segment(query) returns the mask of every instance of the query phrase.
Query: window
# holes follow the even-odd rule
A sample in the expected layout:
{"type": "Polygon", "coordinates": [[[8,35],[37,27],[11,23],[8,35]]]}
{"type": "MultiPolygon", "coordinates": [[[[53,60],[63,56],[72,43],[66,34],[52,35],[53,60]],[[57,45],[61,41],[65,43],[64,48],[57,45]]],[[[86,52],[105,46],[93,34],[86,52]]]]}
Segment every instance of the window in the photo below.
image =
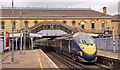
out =
{"type": "Polygon", "coordinates": [[[1,23],[1,29],[4,29],[4,25],[5,25],[3,21],[1,23]]]}
{"type": "Polygon", "coordinates": [[[28,21],[25,21],[25,27],[28,27],[28,21]]]}
{"type": "Polygon", "coordinates": [[[56,25],[53,25],[54,30],[56,27],[56,25]]]}
{"type": "Polygon", "coordinates": [[[57,25],[57,28],[59,28],[59,25],[57,25]]]}
{"type": "Polygon", "coordinates": [[[48,25],[48,29],[50,29],[50,25],[48,25]]]}
{"type": "Polygon", "coordinates": [[[92,21],[91,26],[92,29],[95,29],[95,25],[94,21],[92,21]]]}
{"type": "Polygon", "coordinates": [[[14,20],[13,24],[13,28],[16,29],[16,24],[14,20]]]}
{"type": "Polygon", "coordinates": [[[64,24],[66,24],[66,21],[63,21],[64,24]]]}
{"type": "Polygon", "coordinates": [[[72,21],[72,25],[75,26],[75,21],[72,21]]]}
{"type": "Polygon", "coordinates": [[[46,25],[44,25],[45,30],[46,29],[46,25]]]}
{"type": "Polygon", "coordinates": [[[38,22],[39,21],[35,21],[34,24],[36,25],[38,22]]]}
{"type": "Polygon", "coordinates": [[[102,29],[106,28],[105,27],[105,23],[106,22],[102,21],[102,29]]]}
{"type": "Polygon", "coordinates": [[[81,23],[81,27],[83,30],[85,26],[85,22],[83,20],[81,23]]]}

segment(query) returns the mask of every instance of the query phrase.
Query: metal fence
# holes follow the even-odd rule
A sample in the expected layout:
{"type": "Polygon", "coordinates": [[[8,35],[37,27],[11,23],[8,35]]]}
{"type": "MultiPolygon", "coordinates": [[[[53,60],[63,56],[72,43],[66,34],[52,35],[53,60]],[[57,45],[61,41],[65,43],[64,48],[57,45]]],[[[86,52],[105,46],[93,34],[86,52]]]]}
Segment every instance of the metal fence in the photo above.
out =
{"type": "Polygon", "coordinates": [[[113,52],[114,50],[115,49],[115,52],[118,52],[119,42],[119,38],[117,36],[115,39],[115,48],[114,48],[113,44],[114,46],[113,42],[113,38],[111,37],[107,37],[109,38],[95,38],[95,42],[98,50],[110,51],[113,52]]]}

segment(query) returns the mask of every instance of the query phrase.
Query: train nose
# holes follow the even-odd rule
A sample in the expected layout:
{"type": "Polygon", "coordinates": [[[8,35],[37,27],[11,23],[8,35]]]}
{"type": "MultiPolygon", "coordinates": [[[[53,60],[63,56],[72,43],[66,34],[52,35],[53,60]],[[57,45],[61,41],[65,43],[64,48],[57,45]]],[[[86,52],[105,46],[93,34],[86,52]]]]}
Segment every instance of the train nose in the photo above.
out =
{"type": "Polygon", "coordinates": [[[96,59],[96,53],[92,54],[88,54],[84,53],[83,56],[84,59],[88,61],[92,61],[96,59]]]}

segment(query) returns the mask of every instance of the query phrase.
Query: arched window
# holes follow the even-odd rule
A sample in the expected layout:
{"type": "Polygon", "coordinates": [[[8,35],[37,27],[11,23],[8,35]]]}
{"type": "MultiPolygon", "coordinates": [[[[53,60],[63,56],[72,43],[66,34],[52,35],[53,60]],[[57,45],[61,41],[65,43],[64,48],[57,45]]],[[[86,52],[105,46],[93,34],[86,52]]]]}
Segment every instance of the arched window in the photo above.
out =
{"type": "Polygon", "coordinates": [[[75,21],[72,21],[72,26],[75,26],[75,21]]]}
{"type": "Polygon", "coordinates": [[[106,22],[102,21],[102,29],[106,28],[105,27],[105,23],[106,22]]]}
{"type": "Polygon", "coordinates": [[[25,21],[25,27],[28,27],[28,21],[25,21]]]}
{"type": "Polygon", "coordinates": [[[39,21],[35,21],[34,24],[37,24],[38,22],[39,21]]]}
{"type": "Polygon", "coordinates": [[[16,29],[16,24],[14,20],[13,24],[13,28],[16,29]]]}
{"type": "Polygon", "coordinates": [[[81,23],[81,27],[83,30],[85,26],[85,22],[83,20],[81,23]]]}
{"type": "Polygon", "coordinates": [[[94,29],[95,29],[95,22],[93,20],[91,23],[91,28],[94,29]]]}
{"type": "Polygon", "coordinates": [[[1,29],[4,29],[4,25],[5,25],[3,21],[1,23],[1,29]]]}
{"type": "Polygon", "coordinates": [[[66,21],[63,21],[64,24],[66,24],[66,21]]]}

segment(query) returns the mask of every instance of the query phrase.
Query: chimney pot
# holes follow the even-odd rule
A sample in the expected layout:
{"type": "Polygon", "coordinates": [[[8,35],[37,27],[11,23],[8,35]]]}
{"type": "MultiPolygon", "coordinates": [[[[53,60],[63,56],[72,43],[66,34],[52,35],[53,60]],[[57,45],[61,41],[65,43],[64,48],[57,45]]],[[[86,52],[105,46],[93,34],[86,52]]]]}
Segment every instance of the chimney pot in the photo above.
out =
{"type": "Polygon", "coordinates": [[[103,7],[103,13],[106,14],[107,14],[107,10],[106,12],[107,8],[108,7],[103,7]]]}

